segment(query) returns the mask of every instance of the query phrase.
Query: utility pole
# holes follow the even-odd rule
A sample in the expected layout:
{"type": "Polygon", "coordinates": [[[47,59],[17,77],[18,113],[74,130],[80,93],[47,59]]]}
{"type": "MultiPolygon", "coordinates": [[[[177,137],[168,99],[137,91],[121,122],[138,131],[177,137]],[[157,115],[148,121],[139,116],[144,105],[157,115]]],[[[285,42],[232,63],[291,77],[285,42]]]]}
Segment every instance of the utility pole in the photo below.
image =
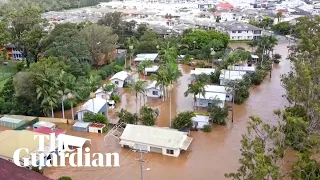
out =
{"type": "Polygon", "coordinates": [[[232,122],[234,122],[234,106],[235,92],[235,85],[234,83],[233,91],[232,104],[232,122]]]}
{"type": "Polygon", "coordinates": [[[136,161],[140,162],[140,168],[141,180],[145,180],[144,179],[143,171],[144,171],[143,167],[143,163],[147,161],[143,160],[143,154],[147,152],[142,150],[138,149],[140,150],[136,150],[139,152],[139,159],[136,159],[136,161]]]}

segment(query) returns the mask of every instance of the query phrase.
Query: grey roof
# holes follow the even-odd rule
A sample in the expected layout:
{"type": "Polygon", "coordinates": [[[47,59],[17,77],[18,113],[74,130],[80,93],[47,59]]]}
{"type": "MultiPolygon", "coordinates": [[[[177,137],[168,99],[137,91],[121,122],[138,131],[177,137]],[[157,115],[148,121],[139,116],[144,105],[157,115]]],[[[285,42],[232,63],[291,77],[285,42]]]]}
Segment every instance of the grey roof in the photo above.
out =
{"type": "Polygon", "coordinates": [[[236,21],[232,21],[234,22],[225,22],[218,24],[221,26],[225,28],[225,30],[233,31],[236,30],[262,30],[262,29],[255,26],[251,25],[250,24],[236,21]]]}
{"type": "Polygon", "coordinates": [[[92,123],[88,122],[85,122],[77,121],[73,126],[75,127],[86,128],[92,123]]]}

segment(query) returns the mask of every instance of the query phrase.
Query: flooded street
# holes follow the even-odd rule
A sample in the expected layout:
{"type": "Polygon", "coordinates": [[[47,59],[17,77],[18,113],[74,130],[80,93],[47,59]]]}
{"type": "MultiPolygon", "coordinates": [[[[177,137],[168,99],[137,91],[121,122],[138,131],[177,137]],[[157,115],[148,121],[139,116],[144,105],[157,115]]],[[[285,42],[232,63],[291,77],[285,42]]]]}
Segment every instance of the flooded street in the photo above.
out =
{"type": "MultiPolygon", "coordinates": [[[[272,115],[275,109],[283,108],[286,104],[286,100],[283,96],[285,91],[280,84],[280,75],[290,71],[290,62],[285,59],[287,55],[287,43],[279,42],[275,49],[275,53],[282,54],[282,60],[280,64],[273,67],[271,80],[268,75],[260,86],[250,88],[250,96],[244,104],[240,105],[235,105],[235,110],[234,123],[223,126],[214,125],[212,133],[206,133],[199,131],[190,133],[194,139],[190,148],[187,152],[182,153],[178,158],[166,156],[161,154],[149,153],[144,155],[144,159],[148,161],[144,164],[144,168],[150,168],[150,171],[144,171],[145,180],[175,180],[179,179],[188,180],[197,180],[212,179],[217,180],[224,179],[224,173],[233,172],[238,168],[238,160],[240,156],[240,145],[241,135],[246,132],[247,121],[251,115],[259,116],[263,121],[273,123],[277,122],[276,116],[272,115]]],[[[67,129],[67,134],[69,134],[92,139],[91,152],[99,152],[103,153],[116,152],[120,153],[120,167],[116,168],[74,168],[70,167],[60,168],[45,168],[44,175],[54,178],[58,178],[62,176],[69,176],[76,180],[100,179],[111,180],[140,180],[140,166],[136,159],[138,154],[120,147],[117,139],[110,137],[104,142],[104,135],[91,133],[86,133],[73,131],[70,125],[60,123],[59,128],[67,129]]],[[[193,99],[191,94],[188,98],[183,96],[187,88],[192,67],[184,66],[180,66],[183,75],[175,87],[172,91],[172,119],[179,112],[187,110],[193,110],[193,99]]],[[[169,99],[163,103],[161,99],[148,99],[147,104],[153,108],[158,108],[160,112],[157,122],[157,126],[169,126],[169,99]]],[[[109,117],[114,119],[114,111],[124,108],[132,112],[136,112],[136,100],[133,92],[123,91],[121,106],[111,112],[109,117]]],[[[245,47],[245,45],[237,43],[229,45],[233,48],[240,46],[245,47]]],[[[71,119],[71,115],[68,110],[66,117],[71,119]]],[[[59,117],[58,113],[55,117],[59,117]]]]}

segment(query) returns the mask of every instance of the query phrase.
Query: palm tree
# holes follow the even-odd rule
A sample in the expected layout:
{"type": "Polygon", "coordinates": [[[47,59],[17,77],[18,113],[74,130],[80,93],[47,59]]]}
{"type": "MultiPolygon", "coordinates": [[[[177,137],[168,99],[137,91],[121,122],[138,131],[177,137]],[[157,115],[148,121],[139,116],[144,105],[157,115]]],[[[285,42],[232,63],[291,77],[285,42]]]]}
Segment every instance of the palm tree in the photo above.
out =
{"type": "Polygon", "coordinates": [[[146,90],[147,83],[146,81],[142,81],[138,80],[140,81],[133,81],[131,82],[133,83],[129,84],[129,88],[133,91],[135,92],[136,102],[136,112],[138,115],[138,94],[141,93],[139,94],[144,94],[146,90]]]}
{"type": "Polygon", "coordinates": [[[92,73],[86,81],[86,85],[91,89],[89,90],[94,91],[99,88],[101,80],[101,77],[97,75],[92,75],[92,73]]]}
{"type": "Polygon", "coordinates": [[[71,106],[72,120],[74,120],[74,114],[73,105],[75,101],[76,101],[79,96],[78,95],[76,79],[74,76],[69,76],[71,75],[67,76],[66,81],[65,79],[66,89],[65,93],[66,93],[65,97],[70,101],[71,106]]]}
{"type": "Polygon", "coordinates": [[[278,23],[280,23],[280,21],[283,16],[282,12],[277,12],[275,16],[278,20],[278,23]]]}
{"type": "Polygon", "coordinates": [[[64,101],[67,97],[68,94],[71,93],[72,90],[75,86],[75,77],[71,75],[66,73],[65,71],[61,71],[58,77],[58,82],[57,80],[58,86],[58,92],[61,96],[62,108],[62,113],[63,119],[65,119],[64,108],[64,101]]]}
{"type": "Polygon", "coordinates": [[[107,93],[109,92],[113,92],[116,88],[116,86],[115,85],[111,83],[106,83],[108,84],[104,84],[102,87],[103,91],[105,92],[105,96],[107,97],[107,93]]]}
{"type": "Polygon", "coordinates": [[[199,95],[199,98],[201,93],[204,97],[205,95],[205,93],[204,84],[199,83],[201,82],[196,82],[192,84],[190,84],[189,83],[188,88],[187,90],[184,94],[184,95],[186,98],[189,94],[193,94],[194,104],[194,110],[196,106],[196,96],[199,95]]]}
{"type": "Polygon", "coordinates": [[[257,46],[257,41],[255,40],[253,40],[247,43],[248,45],[251,49],[251,53],[253,53],[253,48],[257,46]]]}
{"type": "Polygon", "coordinates": [[[204,73],[200,73],[202,74],[197,75],[195,79],[195,81],[196,81],[204,85],[208,84],[209,82],[210,84],[210,76],[204,73]]]}
{"type": "Polygon", "coordinates": [[[166,95],[165,97],[166,90],[165,88],[168,84],[167,83],[167,76],[164,70],[161,68],[158,72],[157,74],[153,74],[151,75],[151,79],[157,82],[156,85],[158,87],[160,87],[160,92],[161,90],[163,95],[162,98],[164,102],[165,100],[166,95]]]}
{"type": "Polygon", "coordinates": [[[146,61],[141,61],[143,62],[139,63],[138,72],[139,74],[142,73],[144,74],[144,80],[145,78],[145,68],[150,67],[152,67],[152,62],[149,60],[144,60],[146,61]]]}

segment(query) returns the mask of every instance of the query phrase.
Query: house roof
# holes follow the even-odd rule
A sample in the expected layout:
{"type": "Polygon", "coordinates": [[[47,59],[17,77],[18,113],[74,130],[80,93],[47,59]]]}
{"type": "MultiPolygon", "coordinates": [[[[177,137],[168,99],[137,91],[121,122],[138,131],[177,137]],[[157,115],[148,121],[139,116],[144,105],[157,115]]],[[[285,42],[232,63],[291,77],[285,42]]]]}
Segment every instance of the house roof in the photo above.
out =
{"type": "Polygon", "coordinates": [[[227,79],[231,80],[242,79],[243,75],[244,75],[247,73],[243,71],[226,70],[222,70],[220,75],[220,79],[227,79]]]}
{"type": "Polygon", "coordinates": [[[90,122],[84,122],[78,121],[72,126],[75,127],[86,128],[92,123],[90,122]]]}
{"type": "Polygon", "coordinates": [[[196,117],[192,117],[192,121],[197,122],[209,122],[209,116],[199,115],[194,116],[196,117]]]}
{"type": "Polygon", "coordinates": [[[226,100],[226,94],[224,93],[207,92],[206,92],[204,97],[201,93],[200,98],[200,99],[204,99],[211,100],[209,99],[215,100],[213,99],[219,100],[223,102],[226,100]]]}
{"type": "Polygon", "coordinates": [[[51,180],[50,178],[46,177],[41,174],[26,168],[17,166],[13,163],[5,160],[5,159],[0,158],[0,179],[7,180],[51,180]]]}
{"type": "Polygon", "coordinates": [[[97,98],[90,99],[82,106],[80,110],[77,111],[89,111],[93,113],[98,113],[101,109],[107,102],[105,99],[99,97],[95,97],[97,98]]]}
{"type": "Polygon", "coordinates": [[[221,2],[217,4],[216,3],[216,8],[220,10],[230,10],[234,8],[234,6],[227,2],[221,2]]]}
{"type": "Polygon", "coordinates": [[[229,31],[246,30],[252,31],[253,30],[262,30],[262,29],[255,26],[251,25],[247,23],[236,21],[226,21],[228,22],[223,22],[219,24],[225,28],[225,29],[229,31]]]}
{"type": "Polygon", "coordinates": [[[64,134],[60,134],[57,138],[59,140],[61,140],[65,143],[63,144],[68,144],[70,146],[79,147],[83,147],[83,145],[87,142],[85,141],[89,141],[91,145],[91,139],[90,139],[74,136],[64,134]]]}
{"type": "MultiPolygon", "coordinates": [[[[0,150],[0,155],[2,156],[9,157],[11,158],[16,150],[20,148],[25,148],[29,149],[29,153],[33,151],[39,147],[39,141],[38,139],[34,140],[34,136],[37,135],[42,135],[41,133],[25,130],[20,131],[12,130],[7,130],[0,133],[0,145],[1,143],[0,150]]],[[[20,155],[20,159],[21,158],[27,155],[28,153],[24,151],[21,151],[19,155],[20,155]]],[[[45,143],[48,143],[49,141],[48,139],[44,139],[45,143]]]]}
{"type": "Polygon", "coordinates": [[[44,121],[40,121],[36,123],[32,126],[44,127],[51,128],[56,126],[56,124],[50,122],[44,121]]]}
{"type": "Polygon", "coordinates": [[[199,75],[203,73],[209,75],[210,75],[210,74],[215,72],[215,69],[209,68],[195,68],[195,70],[191,70],[191,74],[195,75],[199,75]]]}
{"type": "Polygon", "coordinates": [[[255,72],[255,67],[253,66],[232,66],[231,69],[235,71],[240,71],[251,72],[255,72]]]}
{"type": "Polygon", "coordinates": [[[94,123],[90,125],[90,127],[94,127],[101,128],[105,127],[107,125],[100,123],[94,123]]]}
{"type": "Polygon", "coordinates": [[[190,144],[192,140],[192,138],[188,137],[186,133],[171,129],[167,128],[155,127],[150,126],[138,125],[127,124],[125,129],[120,138],[122,142],[123,141],[128,141],[145,144],[151,144],[149,145],[164,147],[174,149],[187,149],[190,144]],[[190,140],[189,144],[186,142],[190,140]]]}
{"type": "Polygon", "coordinates": [[[259,57],[259,56],[252,54],[251,53],[251,57],[255,59],[258,59],[259,57]]]}
{"type": "Polygon", "coordinates": [[[227,94],[227,90],[226,90],[225,86],[211,85],[206,85],[204,88],[206,92],[210,92],[221,93],[227,94]]]}
{"type": "Polygon", "coordinates": [[[35,132],[47,135],[50,135],[50,133],[55,133],[55,136],[59,136],[57,135],[66,133],[66,130],[60,129],[56,129],[52,130],[51,128],[45,127],[41,126],[43,127],[40,127],[36,129],[32,130],[35,132]]]}
{"type": "Polygon", "coordinates": [[[142,53],[144,54],[137,54],[136,58],[133,60],[137,62],[141,61],[145,61],[148,60],[153,61],[157,58],[158,54],[156,53],[148,53],[150,54],[146,53],[142,53]]]}
{"type": "Polygon", "coordinates": [[[117,79],[122,80],[123,81],[127,79],[129,75],[129,73],[125,71],[121,71],[115,74],[115,75],[110,78],[110,80],[117,79]]]}
{"type": "Polygon", "coordinates": [[[4,122],[8,122],[16,124],[18,124],[23,121],[25,120],[14,118],[9,117],[3,116],[5,117],[1,117],[0,120],[0,121],[4,122]]]}
{"type": "Polygon", "coordinates": [[[155,89],[160,90],[160,86],[157,86],[156,88],[157,81],[152,81],[147,87],[146,89],[151,89],[151,88],[155,89]]]}
{"type": "Polygon", "coordinates": [[[159,66],[151,66],[153,67],[149,67],[145,68],[145,72],[157,72],[159,68],[159,66]]]}

